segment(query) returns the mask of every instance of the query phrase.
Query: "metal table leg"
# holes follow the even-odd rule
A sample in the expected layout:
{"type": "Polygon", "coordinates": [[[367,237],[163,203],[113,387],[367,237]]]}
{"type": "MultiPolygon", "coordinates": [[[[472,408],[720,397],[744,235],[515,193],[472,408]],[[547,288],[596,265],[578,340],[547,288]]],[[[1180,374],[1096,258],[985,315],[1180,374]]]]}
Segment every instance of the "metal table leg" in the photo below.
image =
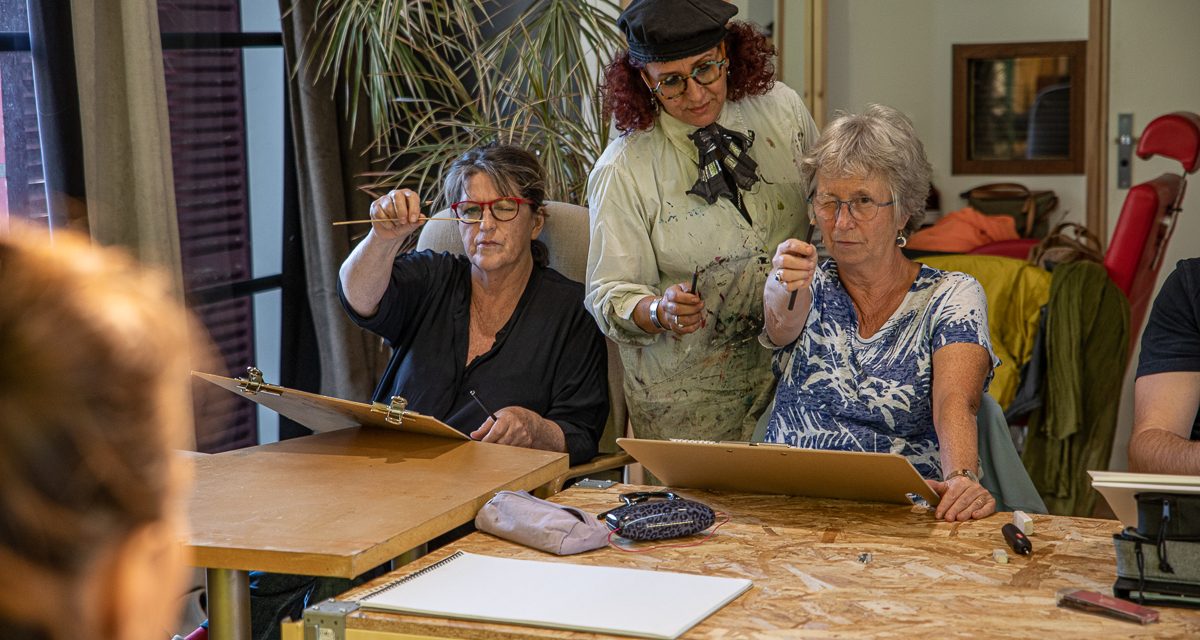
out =
{"type": "Polygon", "coordinates": [[[427,544],[421,544],[393,559],[391,569],[395,569],[410,563],[422,557],[427,554],[427,544]]]}
{"type": "Polygon", "coordinates": [[[250,640],[251,632],[249,583],[247,570],[206,569],[208,608],[210,618],[209,637],[213,640],[250,640]]]}

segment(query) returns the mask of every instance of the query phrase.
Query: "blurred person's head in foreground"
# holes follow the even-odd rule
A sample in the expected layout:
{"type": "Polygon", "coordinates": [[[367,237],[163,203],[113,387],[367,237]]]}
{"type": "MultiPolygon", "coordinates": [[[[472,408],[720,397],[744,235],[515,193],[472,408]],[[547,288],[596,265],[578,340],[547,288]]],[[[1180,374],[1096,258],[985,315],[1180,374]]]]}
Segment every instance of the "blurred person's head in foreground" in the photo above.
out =
{"type": "Polygon", "coordinates": [[[7,640],[87,638],[119,640],[168,637],[183,586],[185,559],[181,540],[185,525],[183,496],[190,480],[186,463],[171,450],[184,447],[192,424],[188,374],[194,333],[188,315],[172,293],[167,278],[139,267],[123,252],[91,246],[85,238],[57,232],[52,242],[45,234],[18,227],[0,237],[0,638],[7,640]]]}

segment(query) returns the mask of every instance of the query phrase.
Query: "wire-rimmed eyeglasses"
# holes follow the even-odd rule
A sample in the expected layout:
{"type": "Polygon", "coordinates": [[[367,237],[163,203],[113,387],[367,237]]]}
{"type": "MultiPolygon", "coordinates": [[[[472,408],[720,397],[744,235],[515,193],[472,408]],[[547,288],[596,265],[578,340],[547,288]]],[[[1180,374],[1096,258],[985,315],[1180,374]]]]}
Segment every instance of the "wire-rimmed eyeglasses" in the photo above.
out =
{"type": "Polygon", "coordinates": [[[879,202],[868,196],[856,196],[846,200],[841,200],[828,194],[809,196],[808,201],[817,216],[826,221],[835,220],[843,204],[845,204],[851,218],[857,222],[868,222],[875,218],[880,208],[894,205],[895,201],[879,202]]]}

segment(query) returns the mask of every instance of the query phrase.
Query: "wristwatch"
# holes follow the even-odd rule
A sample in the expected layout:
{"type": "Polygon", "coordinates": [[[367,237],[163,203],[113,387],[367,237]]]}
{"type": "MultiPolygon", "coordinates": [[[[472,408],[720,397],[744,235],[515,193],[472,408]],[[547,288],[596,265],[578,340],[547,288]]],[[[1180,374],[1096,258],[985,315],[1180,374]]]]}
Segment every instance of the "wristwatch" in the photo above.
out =
{"type": "Polygon", "coordinates": [[[979,478],[975,472],[966,468],[955,470],[944,476],[943,481],[947,482],[956,477],[965,477],[977,484],[979,483],[979,478]]]}
{"type": "Polygon", "coordinates": [[[661,297],[657,297],[650,303],[649,310],[650,319],[653,326],[658,329],[665,331],[666,329],[660,321],[658,317],[658,308],[663,299],[661,297]]]}

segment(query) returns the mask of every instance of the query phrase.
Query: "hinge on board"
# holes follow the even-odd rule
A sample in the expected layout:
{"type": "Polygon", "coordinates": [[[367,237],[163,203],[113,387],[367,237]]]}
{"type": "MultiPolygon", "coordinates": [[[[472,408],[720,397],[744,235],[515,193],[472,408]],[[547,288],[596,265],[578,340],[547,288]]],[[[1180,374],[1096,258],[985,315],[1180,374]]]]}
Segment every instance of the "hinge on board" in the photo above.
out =
{"type": "Polygon", "coordinates": [[[303,611],[304,640],[346,640],[346,616],[359,609],[359,604],[355,602],[343,602],[331,599],[308,608],[303,611]]]}
{"type": "Polygon", "coordinates": [[[385,414],[385,421],[391,424],[398,425],[402,425],[403,416],[407,408],[407,400],[400,396],[393,396],[390,405],[386,405],[376,402],[372,404],[372,411],[385,414]]]}

